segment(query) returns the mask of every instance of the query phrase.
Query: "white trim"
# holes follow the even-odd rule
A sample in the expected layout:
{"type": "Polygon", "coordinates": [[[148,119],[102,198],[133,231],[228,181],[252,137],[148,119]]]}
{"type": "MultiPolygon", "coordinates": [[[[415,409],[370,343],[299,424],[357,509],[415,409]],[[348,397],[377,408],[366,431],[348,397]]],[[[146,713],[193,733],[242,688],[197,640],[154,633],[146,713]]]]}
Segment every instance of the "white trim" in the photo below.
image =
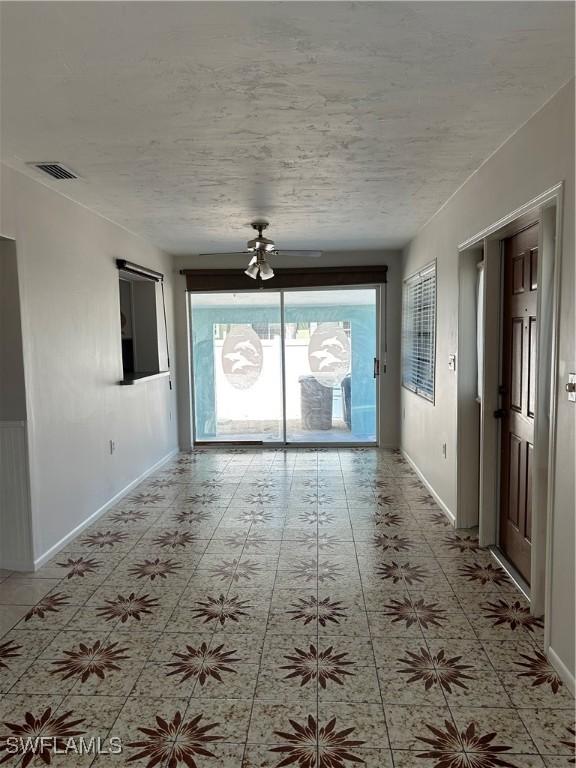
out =
{"type": "Polygon", "coordinates": [[[558,198],[561,200],[561,196],[563,188],[563,182],[560,182],[531,200],[527,202],[466,240],[457,247],[459,251],[465,250],[471,247],[480,245],[482,240],[498,233],[500,239],[500,230],[509,224],[516,223],[516,220],[532,212],[537,208],[558,198]]]}
{"type": "Polygon", "coordinates": [[[490,554],[502,570],[504,570],[509,578],[529,602],[530,600],[530,589],[524,580],[518,572],[513,566],[495,546],[490,546],[489,549],[490,554]]]}
{"type": "MultiPolygon", "coordinates": [[[[493,412],[499,407],[500,399],[498,387],[500,376],[501,300],[501,246],[499,241],[487,239],[484,242],[484,270],[483,325],[482,333],[484,345],[483,356],[484,362],[480,398],[480,461],[479,484],[479,542],[481,547],[496,545],[498,541],[496,510],[499,506],[499,463],[497,459],[500,452],[500,422],[493,417],[493,412]],[[488,345],[487,340],[496,340],[498,353],[494,354],[487,354],[488,345]]],[[[463,460],[462,446],[458,445],[458,462],[463,460]]]]}
{"type": "MultiPolygon", "coordinates": [[[[551,627],[552,583],[553,533],[553,521],[555,505],[555,484],[557,432],[558,386],[560,315],[560,296],[563,236],[563,210],[564,200],[563,185],[561,185],[555,197],[556,209],[554,261],[553,269],[554,273],[551,302],[552,301],[550,365],[550,400],[548,418],[548,463],[546,513],[546,542],[544,570],[544,644],[545,654],[550,652],[551,627]]],[[[567,669],[568,676],[572,681],[572,692],[574,695],[574,678],[567,669]]]]}
{"type": "Polygon", "coordinates": [[[424,485],[445,514],[452,525],[455,527],[456,520],[455,516],[447,505],[437,493],[428,481],[415,462],[402,447],[401,452],[404,457],[418,476],[420,480],[424,485]]]}
{"type": "Polygon", "coordinates": [[[483,387],[478,383],[483,369],[478,363],[478,331],[479,301],[483,301],[483,296],[478,293],[479,275],[484,274],[484,261],[477,262],[482,248],[478,246],[459,253],[458,264],[458,317],[456,347],[456,364],[457,410],[456,414],[457,454],[456,479],[457,497],[456,505],[457,527],[466,528],[477,526],[479,522],[480,498],[480,469],[482,400],[478,397],[483,387]]]}
{"type": "Polygon", "coordinates": [[[131,482],[82,522],[39,557],[34,559],[34,570],[37,570],[62,549],[86,528],[106,512],[116,503],[130,492],[136,486],[166,463],[175,455],[179,452],[180,448],[175,448],[131,482]]]}
{"type": "Polygon", "coordinates": [[[553,649],[554,648],[548,647],[546,654],[549,662],[553,666],[572,695],[576,695],[576,679],[575,677],[553,649]]]}

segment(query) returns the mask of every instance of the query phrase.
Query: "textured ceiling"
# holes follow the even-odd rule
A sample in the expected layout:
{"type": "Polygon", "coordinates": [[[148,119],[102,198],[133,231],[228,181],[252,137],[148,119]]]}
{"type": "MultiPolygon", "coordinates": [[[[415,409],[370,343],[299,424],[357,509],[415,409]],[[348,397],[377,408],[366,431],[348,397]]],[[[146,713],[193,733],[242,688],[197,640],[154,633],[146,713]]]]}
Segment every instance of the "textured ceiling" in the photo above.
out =
{"type": "Polygon", "coordinates": [[[393,247],[405,243],[474,170],[573,74],[573,3],[466,2],[444,3],[141,2],[17,2],[2,4],[2,157],[9,164],[22,170],[25,161],[60,160],[74,169],[83,180],[48,184],[174,253],[240,248],[251,233],[246,226],[256,216],[272,221],[271,235],[282,247],[340,249],[393,247]]]}

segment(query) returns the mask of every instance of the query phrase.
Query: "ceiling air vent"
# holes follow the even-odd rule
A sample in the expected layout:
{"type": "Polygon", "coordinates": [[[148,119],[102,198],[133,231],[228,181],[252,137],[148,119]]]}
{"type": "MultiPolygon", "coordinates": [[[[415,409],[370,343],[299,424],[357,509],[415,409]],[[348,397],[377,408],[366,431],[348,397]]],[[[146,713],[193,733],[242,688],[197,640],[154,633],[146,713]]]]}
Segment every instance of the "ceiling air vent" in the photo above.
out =
{"type": "Polygon", "coordinates": [[[77,175],[60,163],[56,162],[34,162],[29,164],[38,170],[57,180],[65,180],[78,179],[77,175]]]}

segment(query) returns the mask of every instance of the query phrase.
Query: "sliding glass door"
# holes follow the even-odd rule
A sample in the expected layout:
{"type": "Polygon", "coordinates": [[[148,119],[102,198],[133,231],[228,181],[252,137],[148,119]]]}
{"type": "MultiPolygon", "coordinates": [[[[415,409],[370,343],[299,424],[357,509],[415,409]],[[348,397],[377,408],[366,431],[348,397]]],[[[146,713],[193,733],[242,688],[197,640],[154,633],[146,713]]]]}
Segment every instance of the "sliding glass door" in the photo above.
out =
{"type": "Polygon", "coordinates": [[[194,423],[195,441],[280,442],[284,440],[280,292],[259,292],[191,294],[191,332],[192,346],[194,423]]]}
{"type": "Polygon", "coordinates": [[[230,293],[190,294],[193,373],[193,405],[196,442],[258,442],[300,444],[338,443],[377,443],[377,381],[375,374],[378,343],[378,288],[340,289],[269,291],[230,293]]]}
{"type": "Polygon", "coordinates": [[[286,291],[284,295],[284,334],[286,413],[286,442],[376,442],[376,381],[374,377],[374,359],[376,355],[376,289],[335,289],[300,291],[286,291]]]}

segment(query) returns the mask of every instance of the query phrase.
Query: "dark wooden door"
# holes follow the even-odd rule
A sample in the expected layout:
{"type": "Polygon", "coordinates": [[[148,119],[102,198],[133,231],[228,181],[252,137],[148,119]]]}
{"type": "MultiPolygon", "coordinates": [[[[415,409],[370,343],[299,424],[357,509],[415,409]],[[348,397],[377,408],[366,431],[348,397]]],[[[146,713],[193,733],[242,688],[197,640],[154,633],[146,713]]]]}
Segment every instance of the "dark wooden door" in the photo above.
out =
{"type": "Polygon", "coordinates": [[[501,483],[500,526],[500,546],[506,556],[530,585],[533,465],[534,421],[536,390],[537,322],[538,223],[505,240],[504,247],[503,343],[502,380],[501,483]]]}

